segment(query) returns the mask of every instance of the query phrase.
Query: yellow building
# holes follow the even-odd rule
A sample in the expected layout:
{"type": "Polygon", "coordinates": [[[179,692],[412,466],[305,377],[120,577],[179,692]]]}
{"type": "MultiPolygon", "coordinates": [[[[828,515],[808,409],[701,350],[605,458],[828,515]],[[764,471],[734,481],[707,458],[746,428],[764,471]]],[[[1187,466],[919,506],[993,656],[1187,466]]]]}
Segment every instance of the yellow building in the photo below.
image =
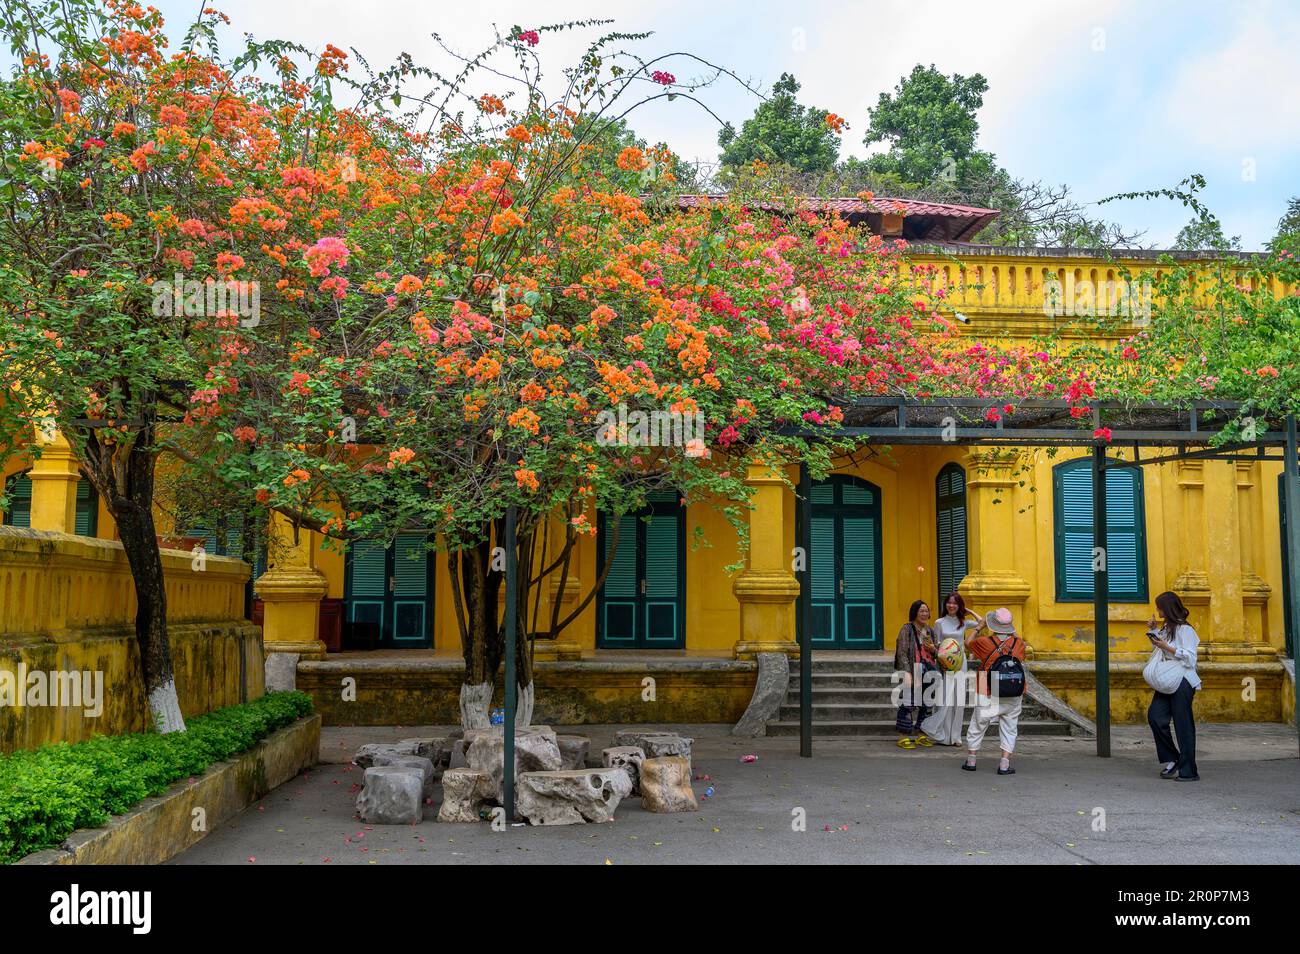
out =
{"type": "MultiPolygon", "coordinates": [[[[814,649],[888,653],[914,599],[936,605],[955,587],[978,612],[1008,606],[1032,649],[1031,670],[1064,700],[1086,714],[1093,712],[1091,471],[1084,451],[956,445],[883,447],[873,443],[813,489],[812,624],[814,649]]],[[[625,517],[613,566],[599,594],[557,641],[536,643],[538,703],[554,721],[732,721],[743,711],[754,685],[754,656],[766,650],[795,654],[796,466],[783,474],[751,470],[750,548],[743,556],[730,525],[711,503],[656,499],[640,517],[625,517]],[[658,690],[644,699],[647,673],[658,690]]],[[[1112,719],[1141,721],[1149,695],[1139,673],[1150,649],[1144,633],[1158,593],[1171,588],[1190,606],[1202,646],[1198,718],[1208,721],[1280,721],[1290,713],[1286,593],[1280,514],[1281,465],[1273,461],[1190,460],[1111,472],[1108,478],[1112,719]]],[[[296,656],[297,684],[313,692],[328,721],[343,722],[453,721],[461,649],[443,553],[426,552],[423,536],[402,535],[388,548],[361,542],[345,556],[305,530],[295,542],[277,517],[279,547],[272,549],[270,569],[255,582],[268,652],[296,656]],[[355,679],[355,700],[338,702],[340,679],[355,679]]],[[[1027,339],[1060,326],[1060,299],[1163,271],[1156,252],[1100,254],[1054,249],[1012,249],[968,244],[990,211],[916,203],[905,216],[844,208],[876,231],[912,239],[909,267],[923,271],[974,336],[1027,339]]],[[[57,440],[33,467],[17,458],[4,466],[16,492],[6,523],[113,538],[111,522],[86,490],[66,449],[57,440]]],[[[580,600],[605,568],[607,524],[601,517],[598,533],[578,546],[563,593],[557,579],[542,588],[542,605],[580,600]]]]}

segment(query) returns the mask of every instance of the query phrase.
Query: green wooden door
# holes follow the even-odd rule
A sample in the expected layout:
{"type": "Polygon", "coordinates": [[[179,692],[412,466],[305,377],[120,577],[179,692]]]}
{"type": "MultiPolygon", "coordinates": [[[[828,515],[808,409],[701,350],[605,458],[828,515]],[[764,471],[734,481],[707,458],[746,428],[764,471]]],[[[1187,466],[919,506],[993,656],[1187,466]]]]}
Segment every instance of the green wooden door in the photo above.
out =
{"type": "Polygon", "coordinates": [[[676,492],[666,491],[650,495],[649,505],[639,513],[618,517],[617,547],[613,530],[613,518],[602,515],[598,523],[599,572],[610,566],[597,599],[597,643],[600,648],[674,649],[684,647],[685,610],[685,514],[676,492]]]}
{"type": "Polygon", "coordinates": [[[880,501],[880,490],[867,482],[844,476],[836,476],[813,486],[810,564],[812,608],[809,624],[814,649],[880,649],[883,645],[880,501]]]}
{"type": "Polygon", "coordinates": [[[433,585],[433,558],[427,546],[428,538],[422,533],[398,534],[390,546],[374,540],[358,540],[350,546],[346,562],[345,585],[345,619],[356,628],[370,627],[377,633],[380,645],[397,648],[425,648],[432,645],[433,585]]]}

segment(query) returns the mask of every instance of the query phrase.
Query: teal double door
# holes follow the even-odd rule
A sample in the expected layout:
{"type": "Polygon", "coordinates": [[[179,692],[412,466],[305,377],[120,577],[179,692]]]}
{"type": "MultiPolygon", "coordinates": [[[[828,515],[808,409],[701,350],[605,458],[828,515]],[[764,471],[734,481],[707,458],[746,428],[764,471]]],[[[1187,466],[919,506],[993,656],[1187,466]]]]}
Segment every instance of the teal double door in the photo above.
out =
{"type": "Polygon", "coordinates": [[[812,487],[811,551],[808,555],[811,580],[811,618],[807,621],[814,649],[875,650],[883,647],[881,551],[881,500],[879,488],[858,478],[836,475],[812,487]]]}
{"type": "Polygon", "coordinates": [[[345,577],[345,618],[356,633],[372,633],[380,646],[419,648],[432,646],[434,591],[434,558],[429,546],[430,538],[424,533],[399,534],[387,547],[381,541],[359,540],[350,545],[346,560],[345,577]]]}
{"type": "Polygon", "coordinates": [[[651,493],[647,506],[641,511],[618,518],[617,546],[613,530],[615,518],[601,514],[598,523],[598,572],[609,571],[597,596],[597,644],[599,648],[679,649],[685,646],[685,512],[675,491],[651,493]]]}

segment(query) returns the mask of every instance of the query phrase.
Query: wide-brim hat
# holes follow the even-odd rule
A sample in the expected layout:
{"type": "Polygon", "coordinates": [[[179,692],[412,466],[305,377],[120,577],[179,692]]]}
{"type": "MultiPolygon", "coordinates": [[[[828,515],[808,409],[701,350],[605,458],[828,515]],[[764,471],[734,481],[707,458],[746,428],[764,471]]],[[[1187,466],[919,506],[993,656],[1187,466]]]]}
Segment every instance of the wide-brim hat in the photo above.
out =
{"type": "Polygon", "coordinates": [[[1010,635],[1015,633],[1015,627],[1013,617],[1009,609],[1004,607],[987,613],[985,617],[985,623],[990,630],[1001,635],[1010,635]]]}

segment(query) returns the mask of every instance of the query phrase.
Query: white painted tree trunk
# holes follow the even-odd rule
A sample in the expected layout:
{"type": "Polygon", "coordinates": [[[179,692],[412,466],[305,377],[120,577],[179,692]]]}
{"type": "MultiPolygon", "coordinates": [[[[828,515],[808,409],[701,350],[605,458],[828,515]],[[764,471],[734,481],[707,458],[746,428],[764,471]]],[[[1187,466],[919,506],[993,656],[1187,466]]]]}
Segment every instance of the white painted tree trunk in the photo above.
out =
{"type": "Polygon", "coordinates": [[[526,685],[517,685],[517,698],[516,727],[531,726],[535,697],[535,683],[531,682],[526,685]]]}
{"type": "Polygon", "coordinates": [[[180,708],[174,679],[170,679],[165,683],[148,693],[148,704],[155,727],[160,734],[185,731],[186,725],[180,708]]]}
{"type": "Polygon", "coordinates": [[[490,706],[494,687],[492,681],[479,684],[461,684],[459,703],[462,729],[487,728],[490,724],[490,706]]]}

